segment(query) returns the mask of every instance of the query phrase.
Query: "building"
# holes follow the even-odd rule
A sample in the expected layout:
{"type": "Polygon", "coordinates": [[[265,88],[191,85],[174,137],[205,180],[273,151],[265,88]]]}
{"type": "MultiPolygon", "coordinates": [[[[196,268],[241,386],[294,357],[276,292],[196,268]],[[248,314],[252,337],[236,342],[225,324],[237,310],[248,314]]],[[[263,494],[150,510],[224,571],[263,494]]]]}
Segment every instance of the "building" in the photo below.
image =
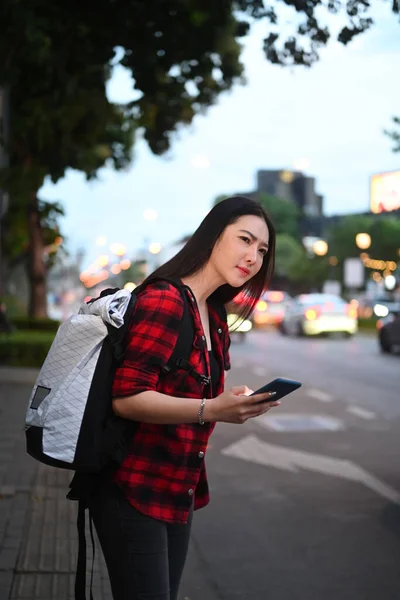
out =
{"type": "Polygon", "coordinates": [[[302,172],[286,170],[259,170],[257,173],[257,187],[255,191],[243,193],[244,195],[256,198],[258,195],[263,193],[272,196],[294,203],[300,209],[301,219],[300,226],[303,236],[320,236],[321,218],[323,215],[323,196],[317,193],[315,188],[316,186],[315,178],[304,175],[302,172]]]}

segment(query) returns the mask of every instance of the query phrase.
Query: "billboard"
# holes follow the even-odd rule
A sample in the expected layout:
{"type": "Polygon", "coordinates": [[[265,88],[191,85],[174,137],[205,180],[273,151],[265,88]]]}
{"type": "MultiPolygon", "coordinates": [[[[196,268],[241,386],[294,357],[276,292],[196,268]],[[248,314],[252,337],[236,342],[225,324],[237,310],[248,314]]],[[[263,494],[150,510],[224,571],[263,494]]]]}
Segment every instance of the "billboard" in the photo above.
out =
{"type": "Polygon", "coordinates": [[[395,210],[400,209],[400,170],[377,174],[371,176],[370,195],[370,208],[371,212],[376,213],[389,212],[395,210]]]}

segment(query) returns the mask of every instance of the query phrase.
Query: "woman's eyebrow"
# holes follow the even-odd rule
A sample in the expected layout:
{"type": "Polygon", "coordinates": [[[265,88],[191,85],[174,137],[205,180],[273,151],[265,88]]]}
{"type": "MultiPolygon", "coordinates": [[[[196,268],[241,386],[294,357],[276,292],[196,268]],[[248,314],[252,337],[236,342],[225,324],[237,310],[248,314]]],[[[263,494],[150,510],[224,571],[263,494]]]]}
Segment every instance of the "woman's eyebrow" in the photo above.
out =
{"type": "MultiPolygon", "coordinates": [[[[259,241],[257,237],[254,234],[247,230],[240,230],[241,232],[246,233],[252,238],[252,240],[256,242],[259,241]]],[[[261,241],[261,244],[267,248],[267,250],[269,246],[268,245],[266,242],[261,241]]]]}

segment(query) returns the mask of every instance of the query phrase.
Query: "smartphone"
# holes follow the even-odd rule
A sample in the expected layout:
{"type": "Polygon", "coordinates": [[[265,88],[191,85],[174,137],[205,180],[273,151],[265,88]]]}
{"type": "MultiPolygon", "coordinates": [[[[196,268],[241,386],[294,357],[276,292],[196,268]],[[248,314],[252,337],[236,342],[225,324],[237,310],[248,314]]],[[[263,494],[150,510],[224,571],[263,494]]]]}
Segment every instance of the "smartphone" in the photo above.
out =
{"type": "Polygon", "coordinates": [[[263,393],[270,391],[274,391],[277,393],[269,399],[262,402],[279,400],[288,394],[296,390],[301,387],[302,383],[298,381],[284,378],[276,378],[261,388],[254,392],[251,396],[258,394],[263,393]]]}

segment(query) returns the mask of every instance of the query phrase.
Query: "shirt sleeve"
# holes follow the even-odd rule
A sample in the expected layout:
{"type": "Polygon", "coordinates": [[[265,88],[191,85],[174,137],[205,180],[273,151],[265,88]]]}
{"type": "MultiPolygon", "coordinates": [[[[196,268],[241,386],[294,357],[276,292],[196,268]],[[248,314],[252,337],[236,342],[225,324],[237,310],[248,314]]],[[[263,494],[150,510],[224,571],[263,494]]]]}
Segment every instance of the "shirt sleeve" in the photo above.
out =
{"type": "Polygon", "coordinates": [[[184,303],[180,293],[173,285],[166,283],[155,283],[149,285],[138,297],[133,316],[129,327],[124,360],[117,369],[114,380],[112,394],[114,398],[136,394],[148,390],[156,390],[161,371],[171,357],[177,341],[179,332],[179,326],[183,316],[184,303]]]}

